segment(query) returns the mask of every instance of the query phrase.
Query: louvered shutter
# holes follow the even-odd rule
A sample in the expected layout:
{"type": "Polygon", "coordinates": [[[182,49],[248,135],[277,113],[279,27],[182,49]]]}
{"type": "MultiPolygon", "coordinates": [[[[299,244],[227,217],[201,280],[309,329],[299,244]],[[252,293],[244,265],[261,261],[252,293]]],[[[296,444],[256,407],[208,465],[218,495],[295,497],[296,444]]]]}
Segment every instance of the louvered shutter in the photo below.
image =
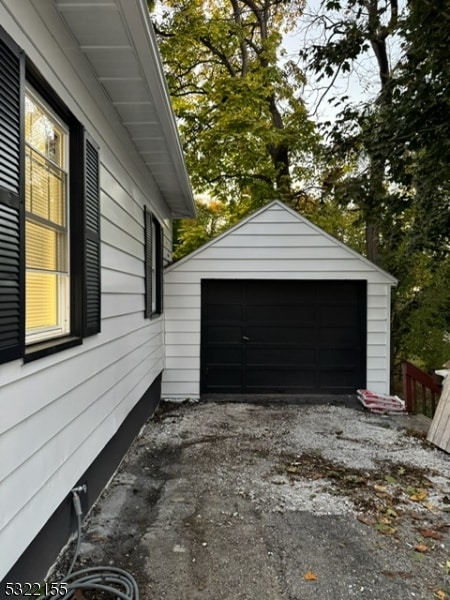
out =
{"type": "Polygon", "coordinates": [[[158,288],[157,297],[157,310],[158,314],[162,314],[164,309],[163,302],[163,282],[163,263],[164,259],[163,256],[164,248],[163,231],[161,226],[158,222],[158,244],[157,273],[158,288]]]}
{"type": "Polygon", "coordinates": [[[0,363],[22,357],[24,346],[24,312],[23,223],[20,198],[23,178],[23,149],[21,143],[24,70],[24,55],[11,39],[0,28],[0,363]]]}
{"type": "Polygon", "coordinates": [[[152,251],[152,215],[146,206],[144,211],[145,231],[145,303],[145,318],[151,318],[152,314],[152,251]]]}
{"type": "Polygon", "coordinates": [[[99,152],[98,147],[86,133],[84,145],[85,162],[84,211],[84,243],[84,271],[83,336],[89,336],[100,332],[101,310],[100,250],[100,196],[99,167],[99,152]]]}

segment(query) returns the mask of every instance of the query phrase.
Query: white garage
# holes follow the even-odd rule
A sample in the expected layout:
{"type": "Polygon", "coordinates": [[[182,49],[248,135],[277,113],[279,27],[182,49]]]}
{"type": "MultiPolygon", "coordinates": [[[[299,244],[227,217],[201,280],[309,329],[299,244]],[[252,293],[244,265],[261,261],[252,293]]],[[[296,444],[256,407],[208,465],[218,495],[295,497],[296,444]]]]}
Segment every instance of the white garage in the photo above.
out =
{"type": "Polygon", "coordinates": [[[162,397],[170,399],[198,398],[203,394],[349,394],[362,387],[383,393],[389,392],[390,344],[390,288],[397,283],[393,277],[280,202],[274,201],[223,234],[168,268],[165,274],[165,315],[166,361],[163,377],[162,397]]]}

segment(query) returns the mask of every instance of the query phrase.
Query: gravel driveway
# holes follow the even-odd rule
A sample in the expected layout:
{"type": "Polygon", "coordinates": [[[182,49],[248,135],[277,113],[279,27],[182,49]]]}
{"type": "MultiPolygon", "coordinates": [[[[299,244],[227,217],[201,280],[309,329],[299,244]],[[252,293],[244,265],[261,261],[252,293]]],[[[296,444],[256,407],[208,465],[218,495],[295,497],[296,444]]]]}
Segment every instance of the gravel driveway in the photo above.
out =
{"type": "Polygon", "coordinates": [[[141,599],[194,600],[321,600],[358,598],[384,600],[448,598],[450,594],[450,464],[448,455],[427,444],[422,436],[408,429],[408,417],[385,417],[334,405],[255,404],[223,402],[168,406],[147,423],[109,487],[86,521],[80,559],[82,565],[114,564],[131,572],[138,582],[141,599]]]}

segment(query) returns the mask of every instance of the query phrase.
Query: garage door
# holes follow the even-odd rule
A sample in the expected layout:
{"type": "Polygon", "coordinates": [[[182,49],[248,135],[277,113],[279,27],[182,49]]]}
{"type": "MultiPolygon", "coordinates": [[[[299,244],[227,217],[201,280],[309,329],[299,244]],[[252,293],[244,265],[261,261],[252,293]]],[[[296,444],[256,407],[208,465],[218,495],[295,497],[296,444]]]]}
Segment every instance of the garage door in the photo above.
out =
{"type": "Polygon", "coordinates": [[[201,393],[353,393],[358,387],[365,387],[366,351],[366,281],[321,281],[203,280],[202,286],[201,385],[201,393]]]}

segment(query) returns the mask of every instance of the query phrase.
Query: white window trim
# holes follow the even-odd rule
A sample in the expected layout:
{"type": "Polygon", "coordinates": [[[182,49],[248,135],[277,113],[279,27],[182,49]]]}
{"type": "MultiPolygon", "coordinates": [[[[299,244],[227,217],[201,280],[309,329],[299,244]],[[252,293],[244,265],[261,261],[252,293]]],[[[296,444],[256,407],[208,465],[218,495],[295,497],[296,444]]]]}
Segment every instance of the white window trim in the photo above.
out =
{"type": "MultiPolygon", "coordinates": [[[[57,165],[51,159],[46,157],[46,160],[58,167],[65,175],[65,200],[66,204],[65,208],[66,226],[66,263],[67,271],[63,273],[55,271],[51,272],[58,275],[57,294],[58,326],[47,328],[35,328],[32,330],[25,330],[25,344],[28,345],[64,336],[70,333],[71,320],[70,317],[70,276],[70,199],[69,195],[70,185],[69,177],[70,175],[68,165],[70,164],[69,147],[69,139],[70,133],[69,128],[65,122],[61,120],[57,114],[28,83],[26,84],[25,91],[25,98],[29,97],[48,114],[53,121],[60,127],[64,134],[64,166],[57,165]]],[[[35,150],[25,139],[25,145],[35,150]]],[[[27,217],[25,212],[25,222],[27,217]]]]}

